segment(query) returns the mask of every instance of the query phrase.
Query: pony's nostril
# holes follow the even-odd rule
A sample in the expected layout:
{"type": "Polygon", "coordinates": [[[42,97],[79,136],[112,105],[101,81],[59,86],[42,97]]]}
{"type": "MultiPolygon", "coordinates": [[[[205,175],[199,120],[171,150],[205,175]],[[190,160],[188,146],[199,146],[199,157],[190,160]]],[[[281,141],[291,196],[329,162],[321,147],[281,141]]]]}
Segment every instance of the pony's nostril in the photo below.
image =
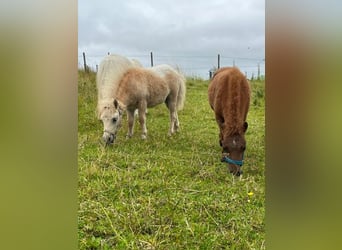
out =
{"type": "Polygon", "coordinates": [[[110,135],[104,135],[102,138],[103,142],[107,144],[105,145],[112,144],[114,142],[115,136],[112,134],[108,134],[110,135]]]}

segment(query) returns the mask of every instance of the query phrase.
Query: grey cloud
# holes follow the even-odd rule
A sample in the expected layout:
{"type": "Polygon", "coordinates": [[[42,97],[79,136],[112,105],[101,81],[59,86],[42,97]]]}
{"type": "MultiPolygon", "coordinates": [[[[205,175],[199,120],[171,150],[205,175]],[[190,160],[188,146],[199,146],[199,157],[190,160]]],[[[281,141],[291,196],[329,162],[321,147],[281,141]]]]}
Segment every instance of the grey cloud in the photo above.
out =
{"type": "Polygon", "coordinates": [[[228,56],[243,57],[264,58],[264,1],[256,0],[247,0],[243,1],[237,0],[231,1],[221,0],[201,1],[195,0],[185,1],[181,0],[167,1],[158,0],[148,1],[128,0],[124,1],[103,1],[99,2],[89,1],[79,1],[79,50],[86,50],[88,54],[104,54],[109,51],[121,54],[147,54],[151,51],[166,55],[214,55],[218,53],[223,53],[228,56]]]}

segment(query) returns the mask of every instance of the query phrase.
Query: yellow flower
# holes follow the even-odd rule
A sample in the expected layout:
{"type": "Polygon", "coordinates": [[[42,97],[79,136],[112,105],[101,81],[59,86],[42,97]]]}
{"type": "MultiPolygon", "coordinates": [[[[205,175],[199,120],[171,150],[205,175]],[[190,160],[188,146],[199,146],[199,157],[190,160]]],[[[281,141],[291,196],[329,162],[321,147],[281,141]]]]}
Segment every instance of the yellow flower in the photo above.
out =
{"type": "Polygon", "coordinates": [[[255,194],[253,192],[249,192],[248,194],[247,192],[248,196],[253,196],[255,194]]]}

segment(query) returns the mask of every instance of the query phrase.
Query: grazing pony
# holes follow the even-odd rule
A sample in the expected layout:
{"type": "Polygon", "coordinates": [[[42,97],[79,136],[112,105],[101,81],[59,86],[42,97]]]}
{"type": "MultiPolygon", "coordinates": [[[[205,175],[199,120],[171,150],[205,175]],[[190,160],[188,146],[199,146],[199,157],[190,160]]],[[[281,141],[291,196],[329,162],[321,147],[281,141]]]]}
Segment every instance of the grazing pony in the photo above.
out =
{"type": "Polygon", "coordinates": [[[235,67],[225,67],[216,71],[212,79],[208,89],[209,104],[214,111],[216,120],[220,131],[219,136],[219,143],[223,150],[221,161],[228,163],[230,172],[238,176],[242,173],[241,168],[243,164],[243,157],[246,146],[245,133],[248,127],[246,120],[250,102],[250,88],[249,83],[245,76],[241,73],[239,69],[235,67]]]}
{"type": "Polygon", "coordinates": [[[114,113],[114,105],[113,103],[119,83],[121,79],[127,70],[133,68],[138,67],[142,67],[139,61],[135,60],[131,60],[125,57],[118,55],[107,55],[101,62],[98,69],[96,81],[98,97],[97,110],[97,115],[98,119],[102,120],[104,127],[104,131],[102,139],[106,144],[114,142],[114,137],[112,133],[108,132],[111,126],[114,113]]]}
{"type": "Polygon", "coordinates": [[[134,118],[135,120],[134,113],[135,109],[138,109],[140,123],[142,131],[141,139],[146,139],[147,135],[146,120],[146,107],[153,107],[164,102],[169,110],[170,114],[170,127],[168,132],[169,136],[179,129],[179,123],[177,111],[183,108],[186,92],[185,77],[168,65],[160,65],[150,68],[133,68],[126,71],[121,80],[118,86],[115,99],[113,102],[114,109],[112,110],[111,123],[105,129],[106,133],[109,133],[115,139],[119,127],[122,119],[122,115],[124,111],[127,111],[128,119],[128,129],[127,138],[131,138],[133,134],[134,118]]]}

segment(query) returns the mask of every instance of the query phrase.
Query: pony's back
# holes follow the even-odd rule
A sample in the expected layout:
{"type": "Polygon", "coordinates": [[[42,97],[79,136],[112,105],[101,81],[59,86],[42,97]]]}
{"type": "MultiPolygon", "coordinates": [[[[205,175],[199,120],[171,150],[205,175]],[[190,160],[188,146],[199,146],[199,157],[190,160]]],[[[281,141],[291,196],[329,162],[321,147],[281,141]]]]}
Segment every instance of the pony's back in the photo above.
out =
{"type": "Polygon", "coordinates": [[[233,130],[241,128],[237,125],[243,123],[246,119],[249,107],[250,97],[250,89],[249,84],[245,76],[241,72],[238,68],[234,67],[225,67],[216,71],[211,82],[209,86],[208,92],[209,96],[209,101],[210,105],[215,112],[218,117],[222,117],[222,120],[230,124],[225,124],[233,130]]]}
{"type": "Polygon", "coordinates": [[[133,62],[127,58],[117,55],[109,55],[104,58],[100,64],[98,69],[96,82],[97,84],[98,98],[99,102],[101,100],[113,98],[116,91],[117,86],[121,78],[126,70],[134,66],[133,62]]]}

